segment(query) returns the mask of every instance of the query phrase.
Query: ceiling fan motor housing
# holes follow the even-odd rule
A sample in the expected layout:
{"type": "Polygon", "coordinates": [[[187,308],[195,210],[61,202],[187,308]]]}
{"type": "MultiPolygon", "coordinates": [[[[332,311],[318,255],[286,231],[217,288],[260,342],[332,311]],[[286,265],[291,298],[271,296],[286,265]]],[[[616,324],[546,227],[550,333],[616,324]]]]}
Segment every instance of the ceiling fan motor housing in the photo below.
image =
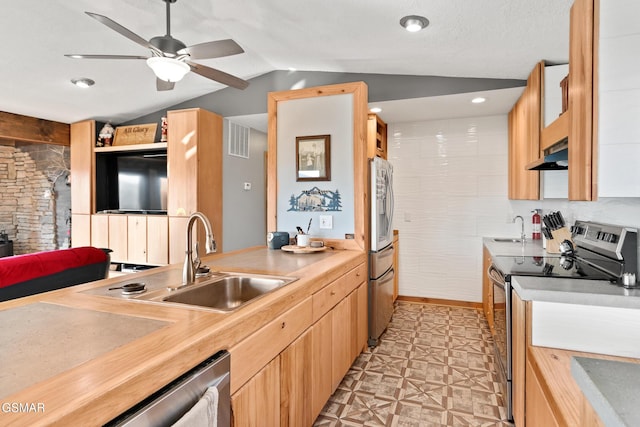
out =
{"type": "Polygon", "coordinates": [[[177,52],[182,49],[186,48],[185,44],[169,35],[163,36],[156,36],[149,40],[149,43],[153,46],[157,48],[161,51],[167,56],[171,56],[173,57],[177,56],[177,52]]]}

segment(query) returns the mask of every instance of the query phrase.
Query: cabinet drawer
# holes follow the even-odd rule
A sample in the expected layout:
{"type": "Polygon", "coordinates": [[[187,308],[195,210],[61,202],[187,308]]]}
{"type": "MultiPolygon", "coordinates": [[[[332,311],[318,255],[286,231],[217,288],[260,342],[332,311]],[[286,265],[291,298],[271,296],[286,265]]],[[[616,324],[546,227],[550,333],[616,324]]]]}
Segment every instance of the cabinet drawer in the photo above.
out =
{"type": "Polygon", "coordinates": [[[311,312],[312,305],[311,296],[293,308],[280,316],[229,350],[231,354],[231,390],[232,394],[270,362],[274,358],[278,355],[305,330],[312,325],[311,312]]]}
{"type": "Polygon", "coordinates": [[[367,279],[367,264],[362,264],[346,274],[342,277],[331,283],[321,290],[313,294],[313,320],[314,324],[318,320],[332,308],[367,279]]]}

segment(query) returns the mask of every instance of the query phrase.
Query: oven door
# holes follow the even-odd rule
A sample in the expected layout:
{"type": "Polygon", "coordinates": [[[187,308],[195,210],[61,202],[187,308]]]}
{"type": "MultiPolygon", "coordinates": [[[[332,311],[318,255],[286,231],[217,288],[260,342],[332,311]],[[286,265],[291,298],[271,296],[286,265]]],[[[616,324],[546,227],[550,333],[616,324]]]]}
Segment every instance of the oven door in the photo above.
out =
{"type": "Polygon", "coordinates": [[[493,334],[497,369],[506,405],[508,419],[512,420],[512,365],[511,361],[512,357],[511,348],[511,299],[510,284],[501,271],[492,265],[489,269],[487,273],[493,285],[493,299],[494,327],[493,334]]]}

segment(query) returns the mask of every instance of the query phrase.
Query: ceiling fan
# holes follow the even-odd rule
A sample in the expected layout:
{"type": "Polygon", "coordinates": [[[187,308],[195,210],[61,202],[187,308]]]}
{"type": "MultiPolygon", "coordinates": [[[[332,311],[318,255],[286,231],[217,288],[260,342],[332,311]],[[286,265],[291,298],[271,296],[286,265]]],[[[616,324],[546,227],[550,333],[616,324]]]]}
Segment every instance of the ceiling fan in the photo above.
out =
{"type": "Polygon", "coordinates": [[[154,72],[156,76],[156,87],[158,91],[173,90],[175,82],[180,80],[190,71],[217,82],[239,89],[244,89],[249,85],[247,81],[219,70],[193,62],[192,59],[203,59],[223,57],[245,52],[236,42],[230,39],[206,42],[189,46],[171,36],[170,29],[170,5],[178,0],[163,0],[166,4],[166,35],[153,37],[148,41],[139,36],[106,16],[89,12],[85,13],[118,33],[151,51],[151,56],[119,55],[103,55],[69,54],[64,56],[76,59],[145,59],[148,65],[154,72]]]}

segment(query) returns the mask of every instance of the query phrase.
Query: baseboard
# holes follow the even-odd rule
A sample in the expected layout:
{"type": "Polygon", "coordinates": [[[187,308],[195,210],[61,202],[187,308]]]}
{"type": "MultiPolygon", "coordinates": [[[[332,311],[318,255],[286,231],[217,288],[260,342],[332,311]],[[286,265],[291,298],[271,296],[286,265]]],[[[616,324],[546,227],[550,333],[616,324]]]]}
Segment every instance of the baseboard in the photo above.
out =
{"type": "Polygon", "coordinates": [[[397,300],[401,301],[419,303],[431,304],[453,306],[471,308],[478,309],[482,309],[482,302],[473,302],[454,300],[440,299],[424,297],[420,297],[406,296],[398,295],[397,300]]]}

